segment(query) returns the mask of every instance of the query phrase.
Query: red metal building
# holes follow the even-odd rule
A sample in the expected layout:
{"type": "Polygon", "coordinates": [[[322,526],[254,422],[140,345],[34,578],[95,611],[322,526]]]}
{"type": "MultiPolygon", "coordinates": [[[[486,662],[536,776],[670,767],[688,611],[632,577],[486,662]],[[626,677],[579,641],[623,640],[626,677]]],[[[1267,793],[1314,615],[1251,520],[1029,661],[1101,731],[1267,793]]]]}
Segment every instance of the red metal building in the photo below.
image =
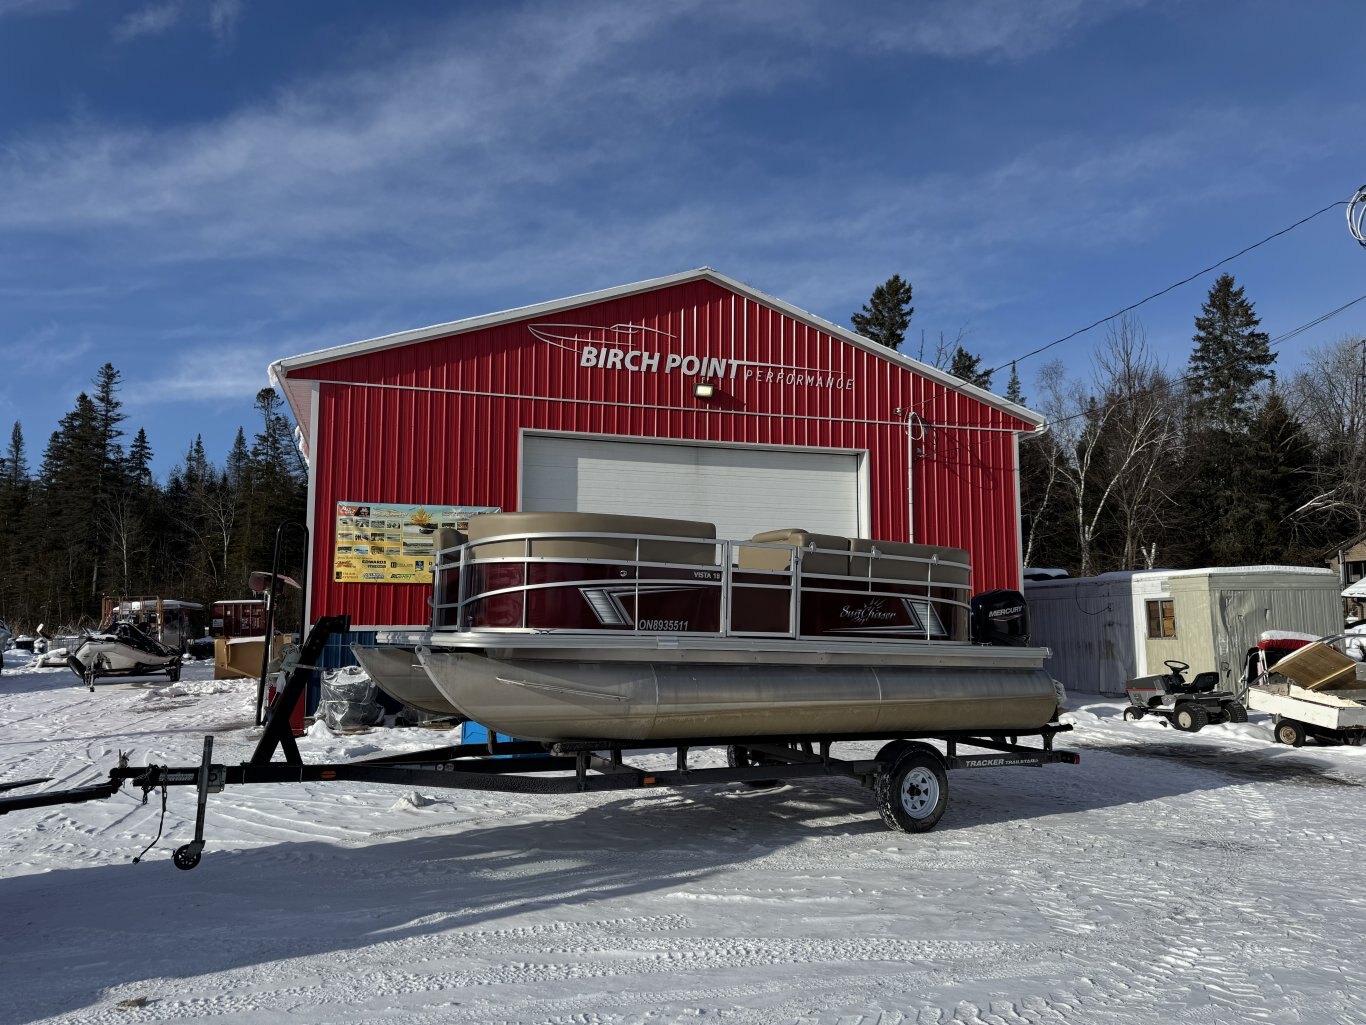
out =
{"type": "Polygon", "coordinates": [[[357,579],[350,571],[352,552],[382,548],[382,531],[367,534],[364,514],[385,504],[428,508],[575,509],[675,516],[714,521],[722,538],[781,527],[968,548],[973,558],[975,590],[1020,586],[1018,438],[1041,425],[1037,414],[705,268],[602,291],[281,359],[270,370],[294,412],[309,462],[310,616],[348,612],[356,630],[426,626],[430,587],[423,572],[357,579]]]}

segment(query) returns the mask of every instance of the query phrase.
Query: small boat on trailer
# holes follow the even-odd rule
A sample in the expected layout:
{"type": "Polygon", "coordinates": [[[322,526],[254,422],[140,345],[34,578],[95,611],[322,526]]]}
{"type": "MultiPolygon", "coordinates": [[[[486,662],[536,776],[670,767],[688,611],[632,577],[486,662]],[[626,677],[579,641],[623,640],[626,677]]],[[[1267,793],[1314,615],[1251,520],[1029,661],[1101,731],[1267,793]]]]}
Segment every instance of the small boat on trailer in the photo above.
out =
{"type": "MultiPolygon", "coordinates": [[[[948,803],[947,774],[950,770],[1079,763],[1078,754],[1053,748],[1054,737],[1073,728],[1052,720],[1028,729],[879,729],[864,734],[823,731],[789,735],[750,732],[734,737],[708,735],[645,745],[611,738],[547,741],[502,741],[491,731],[485,744],[462,744],[341,763],[303,763],[291,729],[290,711],[305,692],[311,667],[317,663],[330,636],[349,631],[348,616],[324,616],[314,625],[270,710],[261,739],[249,760],[233,766],[213,762],[213,736],[206,736],[199,766],[132,765],[124,754],[105,781],[64,790],[20,793],[51,779],[31,779],[0,785],[0,815],[24,810],[110,798],[127,782],[147,796],[174,787],[195,787],[198,799],[194,837],[174,850],[175,867],[192,870],[202,858],[207,798],[227,786],[336,781],[517,793],[562,794],[741,783],[757,787],[806,778],[844,776],[871,790],[883,821],[890,828],[908,832],[924,832],[936,826],[948,803]],[[644,746],[675,748],[673,769],[631,763],[630,750],[644,746]],[[727,747],[727,767],[699,767],[689,763],[693,747],[727,747]],[[837,743],[886,739],[874,755],[836,756],[832,750],[837,743]],[[1027,738],[1038,738],[1039,744],[1020,743],[1027,738]]],[[[999,604],[997,621],[1019,618],[1020,608],[999,604]]]]}
{"type": "Polygon", "coordinates": [[[182,663],[181,651],[162,643],[133,623],[114,623],[101,630],[84,634],[65,660],[67,665],[93,693],[97,679],[108,677],[135,677],[165,674],[171,683],[179,680],[182,663]]]}
{"type": "MultiPolygon", "coordinates": [[[[969,555],[960,549],[840,537],[791,528],[764,532],[742,541],[718,539],[709,523],[599,513],[490,513],[471,519],[467,533],[445,532],[437,566],[431,631],[414,639],[416,659],[452,710],[509,736],[546,741],[601,739],[639,743],[690,738],[795,735],[894,735],[932,731],[1029,732],[1056,720],[1063,693],[1042,667],[1047,650],[1027,646],[1028,613],[1018,592],[998,592],[972,599],[969,555]]],[[[386,692],[411,688],[411,682],[390,681],[381,657],[356,651],[386,692]]]]}

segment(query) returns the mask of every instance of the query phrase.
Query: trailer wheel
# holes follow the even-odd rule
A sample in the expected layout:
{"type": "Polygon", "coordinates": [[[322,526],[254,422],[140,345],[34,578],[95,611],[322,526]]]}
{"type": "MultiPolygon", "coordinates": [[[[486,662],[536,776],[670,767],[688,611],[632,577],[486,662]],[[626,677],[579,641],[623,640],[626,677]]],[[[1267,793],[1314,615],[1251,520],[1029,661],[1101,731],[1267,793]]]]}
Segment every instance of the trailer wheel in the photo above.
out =
{"type": "Polygon", "coordinates": [[[189,871],[196,867],[201,859],[201,852],[191,844],[185,844],[175,850],[173,854],[173,862],[178,869],[189,871]]]}
{"type": "Polygon", "coordinates": [[[174,683],[179,681],[181,673],[181,666],[178,662],[167,668],[167,674],[169,682],[174,683]]]}
{"type": "Polygon", "coordinates": [[[1295,747],[1302,747],[1306,738],[1306,729],[1300,722],[1290,719],[1283,718],[1274,725],[1273,731],[1274,739],[1279,743],[1295,747]]]}
{"type": "MultiPolygon", "coordinates": [[[[728,745],[727,750],[727,762],[730,767],[748,767],[769,764],[762,756],[745,747],[736,745],[728,745]]],[[[763,779],[759,780],[742,780],[743,785],[755,789],[767,789],[779,786],[782,781],[777,779],[763,779]]]]}
{"type": "Polygon", "coordinates": [[[1184,702],[1176,706],[1173,717],[1173,724],[1180,730],[1187,732],[1197,732],[1209,723],[1209,715],[1207,709],[1202,705],[1189,702],[1184,702]]]}
{"type": "Polygon", "coordinates": [[[1243,704],[1237,701],[1230,701],[1223,704],[1221,707],[1224,714],[1224,721],[1235,723],[1244,723],[1248,721],[1248,716],[1246,708],[1243,704]]]}
{"type": "Polygon", "coordinates": [[[927,832],[936,825],[947,806],[948,792],[947,778],[941,758],[931,750],[914,747],[903,753],[889,769],[879,772],[875,778],[874,791],[881,817],[889,828],[905,832],[927,832]]]}

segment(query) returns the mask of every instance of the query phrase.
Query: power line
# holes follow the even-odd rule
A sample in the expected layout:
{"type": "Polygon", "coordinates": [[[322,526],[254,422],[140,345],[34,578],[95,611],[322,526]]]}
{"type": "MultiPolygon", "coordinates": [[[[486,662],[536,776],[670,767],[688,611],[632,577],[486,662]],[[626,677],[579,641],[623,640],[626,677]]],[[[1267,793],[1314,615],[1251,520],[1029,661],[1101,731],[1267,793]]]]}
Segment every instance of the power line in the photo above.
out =
{"type": "Polygon", "coordinates": [[[1011,360],[984,372],[989,376],[1014,363],[1022,361],[1106,323],[1198,278],[1279,237],[1339,206],[1347,206],[1350,201],[1344,200],[1332,203],[1290,225],[1191,275],[1120,310],[1011,360]]]}
{"type": "MultiPolygon", "coordinates": [[[[1270,349],[1301,334],[1338,315],[1353,306],[1366,300],[1366,293],[1316,318],[1269,340],[1267,344],[1270,349]]],[[[1050,421],[1042,426],[1041,430],[1045,430],[1084,416],[1090,415],[1095,410],[1089,409],[1050,421]]],[[[1139,396],[1118,397],[1104,404],[1104,408],[1110,409],[1135,399],[1139,396]]],[[[1174,385],[1187,384],[1193,381],[1199,375],[1187,374],[1170,382],[1174,385]]],[[[1223,369],[1241,361],[1241,357],[1235,357],[1213,369],[1223,369]]]]}

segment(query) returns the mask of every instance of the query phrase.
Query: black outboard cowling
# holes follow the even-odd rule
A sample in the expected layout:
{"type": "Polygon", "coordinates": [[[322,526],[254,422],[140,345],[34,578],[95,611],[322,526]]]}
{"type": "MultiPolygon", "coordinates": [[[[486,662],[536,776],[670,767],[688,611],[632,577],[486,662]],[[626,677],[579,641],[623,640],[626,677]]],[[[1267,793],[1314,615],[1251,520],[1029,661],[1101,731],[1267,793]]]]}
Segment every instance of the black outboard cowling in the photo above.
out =
{"type": "Polygon", "coordinates": [[[1030,640],[1029,611],[1024,596],[1018,591],[1001,589],[981,593],[971,599],[972,640],[976,643],[989,644],[999,646],[1029,646],[1030,640]]]}

